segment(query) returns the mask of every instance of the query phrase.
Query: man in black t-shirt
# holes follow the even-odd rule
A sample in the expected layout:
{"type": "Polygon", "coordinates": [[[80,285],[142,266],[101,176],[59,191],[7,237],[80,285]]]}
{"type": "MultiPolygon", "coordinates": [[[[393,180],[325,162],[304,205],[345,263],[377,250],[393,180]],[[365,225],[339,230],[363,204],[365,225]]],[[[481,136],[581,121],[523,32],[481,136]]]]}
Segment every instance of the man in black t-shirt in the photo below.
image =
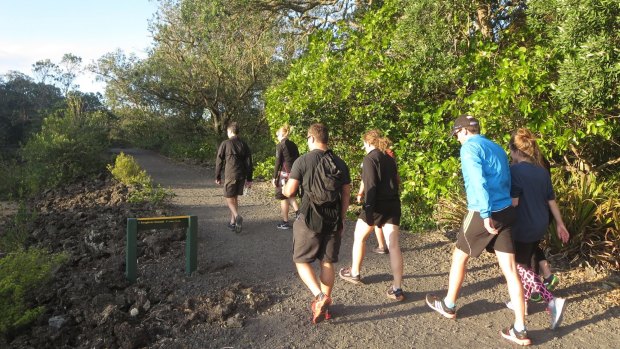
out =
{"type": "Polygon", "coordinates": [[[244,187],[250,188],[252,184],[253,166],[251,152],[246,143],[238,137],[239,127],[237,123],[233,122],[228,126],[227,131],[228,139],[222,142],[217,152],[215,173],[217,185],[222,184],[221,177],[223,166],[225,163],[224,174],[224,195],[226,202],[231,214],[228,228],[239,233],[241,232],[243,219],[238,213],[238,196],[243,194],[244,187]]]}
{"type": "Polygon", "coordinates": [[[311,304],[312,322],[316,323],[321,320],[330,318],[329,307],[332,301],[331,296],[335,275],[333,263],[337,262],[341,241],[341,236],[350,198],[350,175],[348,167],[340,158],[334,155],[333,159],[337,167],[342,173],[342,185],[340,191],[340,198],[335,204],[319,207],[311,202],[308,194],[313,172],[328,149],[328,130],[323,124],[312,124],[308,130],[307,142],[310,152],[297,159],[294,163],[288,181],[283,190],[284,196],[293,197],[301,185],[302,195],[300,214],[293,226],[293,259],[301,279],[314,295],[314,299],[311,304]],[[315,259],[320,259],[320,275],[317,277],[311,264],[315,259]],[[336,214],[336,225],[326,224],[320,220],[324,217],[330,217],[336,214]],[[309,228],[305,218],[312,216],[312,226],[321,226],[320,231],[315,231],[309,228]]]}

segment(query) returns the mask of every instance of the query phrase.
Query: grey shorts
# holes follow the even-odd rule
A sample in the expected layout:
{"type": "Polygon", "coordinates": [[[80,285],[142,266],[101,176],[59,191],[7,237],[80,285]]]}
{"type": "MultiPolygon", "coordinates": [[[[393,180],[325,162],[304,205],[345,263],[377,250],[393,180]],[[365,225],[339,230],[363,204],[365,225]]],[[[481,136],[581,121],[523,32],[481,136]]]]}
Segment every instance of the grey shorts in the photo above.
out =
{"type": "Polygon", "coordinates": [[[341,232],[333,231],[321,233],[317,233],[306,226],[304,214],[300,214],[293,224],[293,261],[296,263],[311,263],[318,259],[324,262],[334,263],[338,261],[339,251],[341,243],[341,232]]]}
{"type": "Polygon", "coordinates": [[[512,205],[500,211],[493,212],[491,216],[495,227],[500,231],[497,235],[490,234],[484,226],[484,222],[478,211],[469,211],[464,218],[462,225],[457,237],[456,247],[462,251],[473,257],[478,257],[485,249],[490,252],[498,251],[508,253],[514,253],[512,237],[512,227],[516,219],[516,210],[512,205]]]}

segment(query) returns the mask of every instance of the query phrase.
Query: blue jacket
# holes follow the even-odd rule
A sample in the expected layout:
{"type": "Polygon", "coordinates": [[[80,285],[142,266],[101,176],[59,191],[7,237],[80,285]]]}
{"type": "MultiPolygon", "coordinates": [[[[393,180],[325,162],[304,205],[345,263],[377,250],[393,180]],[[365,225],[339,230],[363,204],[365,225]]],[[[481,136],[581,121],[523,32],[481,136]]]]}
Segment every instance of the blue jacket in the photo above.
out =
{"type": "Polygon", "coordinates": [[[500,146],[481,135],[474,135],[462,144],[460,151],[461,163],[464,180],[468,206],[468,210],[478,211],[482,219],[490,217],[491,212],[499,211],[511,205],[511,198],[510,194],[511,184],[511,178],[508,158],[505,151],[500,146]]]}

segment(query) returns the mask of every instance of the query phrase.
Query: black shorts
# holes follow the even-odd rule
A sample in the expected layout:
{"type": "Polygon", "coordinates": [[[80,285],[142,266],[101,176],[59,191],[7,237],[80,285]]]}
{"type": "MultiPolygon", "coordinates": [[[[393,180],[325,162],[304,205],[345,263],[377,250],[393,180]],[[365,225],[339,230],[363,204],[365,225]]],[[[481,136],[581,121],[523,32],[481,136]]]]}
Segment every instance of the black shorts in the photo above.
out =
{"type": "Polygon", "coordinates": [[[238,196],[243,195],[243,192],[245,183],[245,179],[226,179],[224,185],[224,197],[229,198],[235,197],[238,196]]]}
{"type": "Polygon", "coordinates": [[[491,216],[495,227],[500,232],[496,235],[490,234],[484,226],[484,222],[478,211],[469,211],[464,218],[462,226],[457,237],[456,247],[462,251],[473,257],[478,257],[485,249],[490,252],[496,251],[508,253],[514,253],[514,249],[512,239],[512,227],[516,219],[516,210],[512,205],[500,211],[493,212],[491,216]]]}
{"type": "Polygon", "coordinates": [[[529,267],[533,264],[533,258],[537,252],[535,251],[538,249],[542,252],[539,247],[540,240],[532,242],[527,242],[513,241],[515,253],[515,259],[517,263],[529,267]]]}
{"type": "Polygon", "coordinates": [[[381,227],[387,224],[392,224],[400,227],[401,207],[400,201],[392,201],[390,202],[382,202],[377,204],[373,213],[372,220],[369,220],[366,213],[363,207],[358,218],[364,221],[367,225],[372,226],[376,226],[381,227]]]}
{"type": "Polygon", "coordinates": [[[338,261],[339,251],[341,243],[341,232],[332,231],[321,233],[317,233],[308,228],[306,224],[304,215],[300,214],[293,224],[293,261],[296,263],[311,263],[318,259],[324,262],[334,263],[338,261]]]}

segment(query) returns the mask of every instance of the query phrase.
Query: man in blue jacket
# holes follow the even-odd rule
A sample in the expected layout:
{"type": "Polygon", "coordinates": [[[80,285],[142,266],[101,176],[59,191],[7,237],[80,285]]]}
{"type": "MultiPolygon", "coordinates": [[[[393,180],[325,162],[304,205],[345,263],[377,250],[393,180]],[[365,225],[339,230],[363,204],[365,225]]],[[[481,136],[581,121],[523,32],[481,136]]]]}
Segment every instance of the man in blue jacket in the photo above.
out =
{"type": "Polygon", "coordinates": [[[510,193],[511,179],[508,158],[504,149],[480,134],[480,125],[477,119],[468,115],[463,115],[455,120],[452,130],[452,136],[456,137],[461,144],[460,157],[467,199],[468,212],[464,218],[453,254],[447,295],[444,299],[432,294],[427,294],[426,301],[429,307],[448,318],[456,318],[456,301],[466,273],[466,264],[470,257],[478,257],[485,249],[496,254],[499,265],[506,279],[511,301],[514,305],[515,318],[514,325],[501,331],[501,336],[519,345],[527,345],[531,344],[526,331],[524,319],[525,308],[522,285],[517,272],[513,247],[511,229],[516,219],[516,210],[512,205],[510,193]]]}

